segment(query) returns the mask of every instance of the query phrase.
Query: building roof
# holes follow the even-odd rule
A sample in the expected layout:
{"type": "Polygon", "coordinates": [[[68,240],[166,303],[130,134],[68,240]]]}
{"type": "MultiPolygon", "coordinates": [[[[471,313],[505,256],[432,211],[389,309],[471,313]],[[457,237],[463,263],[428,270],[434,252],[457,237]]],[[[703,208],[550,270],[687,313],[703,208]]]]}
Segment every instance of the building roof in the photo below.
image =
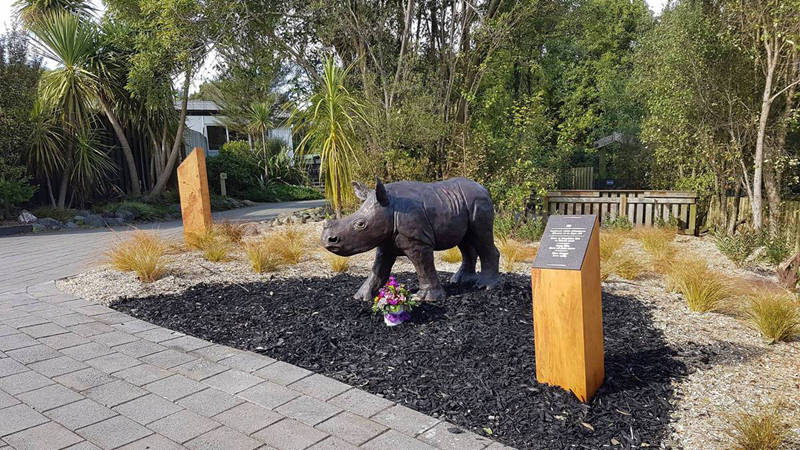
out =
{"type": "MultiPolygon", "coordinates": [[[[200,111],[207,112],[219,112],[220,108],[215,102],[208,100],[189,100],[187,103],[187,111],[190,112],[200,111]]],[[[180,110],[182,106],[182,101],[175,101],[175,109],[180,110]]]]}

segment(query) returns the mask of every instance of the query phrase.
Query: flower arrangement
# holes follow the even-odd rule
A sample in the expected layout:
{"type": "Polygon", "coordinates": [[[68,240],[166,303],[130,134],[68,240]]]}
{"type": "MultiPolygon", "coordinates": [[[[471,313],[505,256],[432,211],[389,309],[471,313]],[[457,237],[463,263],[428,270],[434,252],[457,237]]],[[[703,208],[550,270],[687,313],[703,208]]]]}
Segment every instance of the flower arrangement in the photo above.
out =
{"type": "Polygon", "coordinates": [[[390,277],[388,281],[375,298],[374,303],[372,308],[374,312],[381,312],[384,316],[384,322],[389,326],[396,326],[410,318],[409,311],[419,303],[409,294],[404,285],[398,283],[394,277],[390,277]]]}

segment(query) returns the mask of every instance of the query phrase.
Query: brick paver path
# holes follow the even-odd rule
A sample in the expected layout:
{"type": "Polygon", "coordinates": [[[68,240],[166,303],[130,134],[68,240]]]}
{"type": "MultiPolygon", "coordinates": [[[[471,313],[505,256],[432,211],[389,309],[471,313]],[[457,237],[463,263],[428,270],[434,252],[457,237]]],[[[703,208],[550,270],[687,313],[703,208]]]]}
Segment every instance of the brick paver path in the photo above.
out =
{"type": "MultiPolygon", "coordinates": [[[[92,264],[98,263],[112,242],[130,232],[134,228],[127,226],[113,229],[81,229],[0,237],[0,293],[23,289],[28,286],[76,274],[84,270],[92,264]]],[[[261,204],[255,206],[214,213],[214,220],[256,221],[270,219],[282,214],[297,210],[322,206],[324,201],[314,200],[310,201],[261,204]]],[[[180,221],[170,221],[136,226],[140,229],[155,230],[165,237],[181,237],[182,225],[180,221]]]]}
{"type": "MultiPolygon", "coordinates": [[[[79,271],[96,247],[90,238],[109,239],[114,234],[107,232],[31,236],[23,256],[8,258],[6,242],[26,237],[0,238],[0,275],[6,274],[0,286],[0,450],[15,449],[222,449],[428,449],[432,448],[475,449],[504,447],[447,423],[329,378],[265,356],[226,347],[153,325],[100,305],[59,292],[52,281],[38,282],[41,277],[55,278],[79,271]],[[10,280],[7,264],[20,265],[31,258],[39,261],[10,280]],[[26,275],[40,269],[35,278],[26,275]]],[[[174,226],[161,229],[173,233],[174,226]]]]}

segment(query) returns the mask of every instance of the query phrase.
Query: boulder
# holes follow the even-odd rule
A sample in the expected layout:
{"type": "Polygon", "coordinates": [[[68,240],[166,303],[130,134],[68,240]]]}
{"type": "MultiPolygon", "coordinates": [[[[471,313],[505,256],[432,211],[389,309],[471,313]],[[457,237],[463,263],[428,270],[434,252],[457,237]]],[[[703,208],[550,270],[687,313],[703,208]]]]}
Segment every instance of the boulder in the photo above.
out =
{"type": "Polygon", "coordinates": [[[72,221],[68,221],[70,222],[66,222],[64,225],[65,228],[70,229],[78,228],[78,224],[72,221]]]}
{"type": "Polygon", "coordinates": [[[240,202],[245,206],[255,206],[256,204],[256,203],[250,200],[245,199],[240,202]]]}
{"type": "Polygon", "coordinates": [[[124,222],[130,222],[136,219],[138,214],[125,208],[121,208],[116,211],[115,217],[120,219],[124,222]]]}
{"type": "Polygon", "coordinates": [[[73,217],[73,221],[80,223],[82,223],[84,222],[86,217],[82,215],[77,215],[73,217]]]}
{"type": "Polygon", "coordinates": [[[19,223],[29,224],[33,223],[37,221],[37,217],[28,211],[23,209],[18,218],[19,223]]]}
{"type": "Polygon", "coordinates": [[[123,219],[119,217],[110,217],[105,219],[106,222],[108,226],[120,226],[124,225],[126,221],[123,219]]]}
{"type": "Polygon", "coordinates": [[[800,282],[800,252],[783,261],[777,268],[777,276],[780,284],[787,289],[798,289],[798,282],[800,282]]]}
{"type": "Polygon", "coordinates": [[[41,232],[46,230],[46,227],[43,225],[39,223],[33,223],[32,226],[32,232],[37,233],[37,232],[41,232]]]}
{"type": "Polygon", "coordinates": [[[41,218],[36,222],[48,229],[55,230],[61,229],[63,225],[61,222],[53,218],[45,217],[46,218],[41,218]]]}
{"type": "Polygon", "coordinates": [[[84,218],[84,224],[88,226],[95,227],[106,227],[106,222],[101,216],[94,214],[90,214],[84,218]]]}

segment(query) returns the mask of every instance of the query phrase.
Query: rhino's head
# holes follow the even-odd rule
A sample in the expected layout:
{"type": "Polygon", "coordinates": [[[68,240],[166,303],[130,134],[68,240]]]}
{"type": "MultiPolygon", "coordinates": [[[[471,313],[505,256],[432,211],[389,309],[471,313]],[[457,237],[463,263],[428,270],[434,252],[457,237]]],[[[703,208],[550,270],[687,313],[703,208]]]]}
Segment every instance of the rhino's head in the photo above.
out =
{"type": "Polygon", "coordinates": [[[361,207],[351,215],[338,220],[329,220],[325,222],[322,234],[322,244],[328,251],[343,256],[348,256],[364,252],[373,249],[392,235],[393,225],[393,214],[385,187],[380,180],[377,180],[375,189],[370,189],[358,181],[353,183],[356,195],[362,202],[361,207]]]}

